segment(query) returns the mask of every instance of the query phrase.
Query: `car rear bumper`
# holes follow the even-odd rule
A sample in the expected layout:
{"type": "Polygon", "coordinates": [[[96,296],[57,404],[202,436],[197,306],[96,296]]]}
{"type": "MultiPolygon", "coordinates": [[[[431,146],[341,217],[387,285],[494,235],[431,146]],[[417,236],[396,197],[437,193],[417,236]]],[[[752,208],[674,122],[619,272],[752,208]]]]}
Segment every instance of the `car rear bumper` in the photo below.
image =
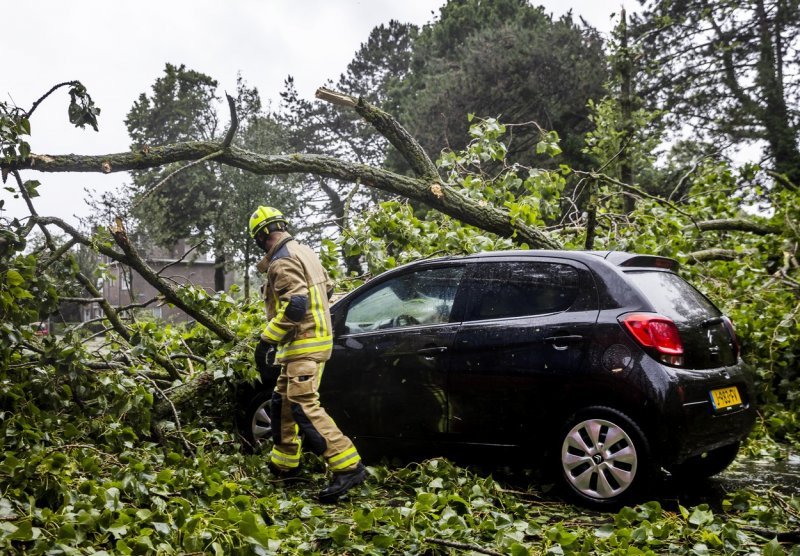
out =
{"type": "Polygon", "coordinates": [[[665,410],[666,417],[675,416],[663,420],[665,424],[662,429],[662,452],[665,465],[680,463],[689,458],[720,447],[744,440],[753,428],[756,417],[752,384],[744,364],[698,371],[669,369],[673,379],[665,410]],[[742,402],[730,406],[716,408],[710,392],[735,388],[742,402]]]}

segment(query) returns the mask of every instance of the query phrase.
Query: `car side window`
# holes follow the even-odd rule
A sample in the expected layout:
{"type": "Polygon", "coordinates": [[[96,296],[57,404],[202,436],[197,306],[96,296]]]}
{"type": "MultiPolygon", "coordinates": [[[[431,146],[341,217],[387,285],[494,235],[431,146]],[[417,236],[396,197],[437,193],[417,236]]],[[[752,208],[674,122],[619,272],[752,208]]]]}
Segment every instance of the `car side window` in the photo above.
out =
{"type": "Polygon", "coordinates": [[[470,297],[465,320],[469,321],[491,319],[508,318],[546,314],[564,311],[570,307],[578,296],[579,275],[577,270],[569,265],[546,262],[498,262],[500,263],[483,264],[475,279],[475,290],[470,297]]]}
{"type": "Polygon", "coordinates": [[[348,309],[345,319],[346,333],[356,333],[410,326],[449,323],[457,290],[464,270],[464,266],[456,266],[422,270],[402,275],[384,282],[353,302],[348,309]]]}

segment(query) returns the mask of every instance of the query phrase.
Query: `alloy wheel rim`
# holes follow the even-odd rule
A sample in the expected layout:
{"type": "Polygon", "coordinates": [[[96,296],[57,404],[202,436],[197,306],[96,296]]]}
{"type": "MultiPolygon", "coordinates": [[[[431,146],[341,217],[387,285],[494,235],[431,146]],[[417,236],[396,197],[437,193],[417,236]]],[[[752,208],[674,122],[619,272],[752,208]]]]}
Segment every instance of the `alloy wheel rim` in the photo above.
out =
{"type": "Polygon", "coordinates": [[[635,480],[638,463],[636,448],[631,438],[623,428],[610,421],[603,419],[587,419],[576,424],[567,434],[562,445],[561,458],[564,476],[576,491],[589,498],[606,500],[619,496],[629,488],[635,480]]]}
{"type": "Polygon", "coordinates": [[[272,428],[271,425],[271,419],[267,411],[270,401],[266,401],[258,406],[252,417],[251,424],[251,429],[254,440],[257,441],[263,440],[271,435],[272,428]]]}

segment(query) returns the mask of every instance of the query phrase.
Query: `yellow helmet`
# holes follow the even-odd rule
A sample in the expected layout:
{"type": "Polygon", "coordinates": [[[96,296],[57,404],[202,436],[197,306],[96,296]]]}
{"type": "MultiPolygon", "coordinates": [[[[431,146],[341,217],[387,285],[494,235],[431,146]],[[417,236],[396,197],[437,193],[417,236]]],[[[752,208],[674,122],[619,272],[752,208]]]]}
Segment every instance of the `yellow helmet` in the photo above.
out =
{"type": "Polygon", "coordinates": [[[288,224],[287,220],[279,210],[272,207],[263,206],[259,206],[250,217],[249,224],[250,234],[254,239],[258,232],[266,228],[270,232],[285,228],[288,224]]]}

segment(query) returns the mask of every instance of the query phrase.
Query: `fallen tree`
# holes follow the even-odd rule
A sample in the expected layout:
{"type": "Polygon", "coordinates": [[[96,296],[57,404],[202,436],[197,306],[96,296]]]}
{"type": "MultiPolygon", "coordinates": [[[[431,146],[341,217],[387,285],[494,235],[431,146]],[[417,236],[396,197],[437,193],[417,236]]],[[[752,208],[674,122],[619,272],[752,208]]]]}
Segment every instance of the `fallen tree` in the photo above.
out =
{"type": "MultiPolygon", "coordinates": [[[[179,307],[226,344],[246,343],[251,338],[241,338],[198,303],[186,296],[147,265],[128,239],[124,221],[118,217],[110,229],[116,249],[81,232],[58,218],[38,216],[19,174],[26,171],[112,173],[153,168],[179,162],[187,164],[151,188],[169,187],[169,179],[178,172],[193,165],[211,161],[262,175],[304,173],[346,181],[378,189],[433,208],[461,222],[532,248],[557,249],[563,245],[552,234],[511,215],[505,206],[476,201],[453,184],[443,179],[429,157],[409,133],[389,114],[363,100],[325,89],[318,89],[317,98],[354,110],[380,133],[400,152],[414,172],[414,176],[403,175],[380,168],[327,156],[300,154],[270,156],[244,150],[233,145],[238,122],[232,98],[228,97],[232,125],[221,142],[198,141],[148,147],[130,152],[88,156],[29,153],[24,146],[0,163],[3,179],[13,174],[21,195],[26,198],[31,214],[23,234],[38,226],[47,237],[47,226],[56,227],[71,239],[59,247],[48,240],[52,260],[65,255],[73,244],[81,244],[96,250],[110,259],[134,269],[159,293],[159,301],[179,307]]],[[[167,374],[152,373],[151,380],[178,380],[183,383],[169,391],[169,397],[161,391],[160,401],[154,405],[156,417],[165,418],[173,413],[177,421],[176,407],[193,398],[213,382],[212,371],[194,372],[191,366],[193,354],[162,354],[154,352],[149,355],[167,374]],[[175,366],[178,359],[189,365],[188,369],[175,366]]],[[[719,219],[699,222],[686,215],[691,222],[684,230],[709,231],[741,231],[759,235],[780,234],[781,230],[753,219],[719,219]]],[[[657,198],[632,185],[622,183],[601,173],[575,172],[581,179],[618,188],[623,194],[653,201],[679,213],[684,213],[674,202],[657,198]]],[[[115,308],[106,303],[87,277],[77,273],[76,278],[100,304],[109,323],[123,341],[130,343],[131,334],[115,308]]],[[[753,251],[716,248],[703,248],[687,255],[687,263],[699,263],[717,260],[731,260],[753,251]]],[[[75,116],[75,124],[92,123],[93,106],[78,90],[75,113],[81,106],[90,116],[75,116]]],[[[574,233],[595,237],[598,218],[591,209],[589,223],[571,227],[574,233]]],[[[47,95],[22,116],[28,117],[47,95]]],[[[125,364],[122,359],[107,364],[125,364]]],[[[79,86],[72,82],[59,85],[79,86]]],[[[25,124],[19,127],[24,135],[25,124]]],[[[577,214],[577,204],[571,200],[577,214]]]]}

